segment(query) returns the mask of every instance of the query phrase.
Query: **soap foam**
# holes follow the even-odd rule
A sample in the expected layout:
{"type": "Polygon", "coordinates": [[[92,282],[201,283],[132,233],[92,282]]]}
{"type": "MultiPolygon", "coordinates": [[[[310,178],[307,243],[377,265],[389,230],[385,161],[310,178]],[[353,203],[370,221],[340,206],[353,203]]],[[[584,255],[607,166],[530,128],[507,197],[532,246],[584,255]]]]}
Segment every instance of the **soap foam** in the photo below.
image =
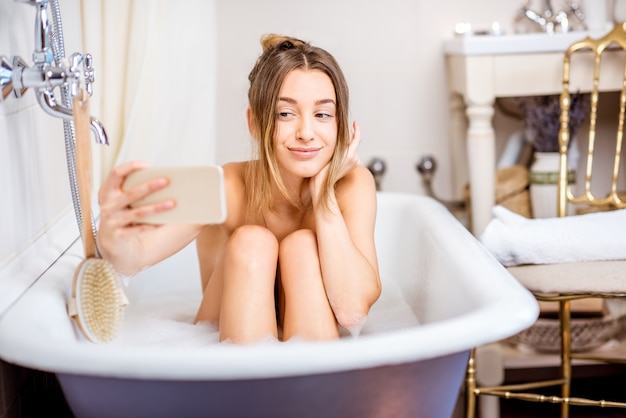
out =
{"type": "Polygon", "coordinates": [[[156,304],[140,304],[133,306],[132,301],[125,313],[124,325],[118,337],[113,343],[123,345],[151,345],[189,347],[198,347],[219,342],[219,335],[216,327],[208,322],[194,323],[197,305],[189,303],[185,305],[173,304],[168,305],[156,304]]]}
{"type": "MultiPolygon", "coordinates": [[[[149,345],[187,347],[200,347],[219,343],[219,332],[215,326],[207,322],[195,323],[195,317],[200,301],[200,292],[176,292],[171,289],[167,292],[158,292],[151,289],[144,292],[139,288],[129,290],[128,295],[130,303],[125,312],[124,323],[117,338],[112,344],[130,346],[144,346],[149,345]]],[[[358,321],[348,329],[340,328],[341,338],[356,338],[360,335],[368,335],[414,327],[420,325],[413,311],[403,297],[401,290],[394,281],[384,284],[382,295],[371,309],[369,315],[358,321]]]]}

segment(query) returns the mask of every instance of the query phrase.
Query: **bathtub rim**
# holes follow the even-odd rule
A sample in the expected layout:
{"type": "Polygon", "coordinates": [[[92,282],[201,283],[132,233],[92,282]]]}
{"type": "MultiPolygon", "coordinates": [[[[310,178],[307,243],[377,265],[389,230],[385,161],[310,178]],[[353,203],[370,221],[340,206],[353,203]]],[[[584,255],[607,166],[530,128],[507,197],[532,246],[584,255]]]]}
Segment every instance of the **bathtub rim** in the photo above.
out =
{"type": "MultiPolygon", "coordinates": [[[[75,266],[80,260],[71,249],[48,270],[46,280],[39,280],[0,320],[0,359],[27,367],[58,373],[75,374],[93,374],[112,377],[187,380],[265,378],[332,372],[414,362],[465,351],[471,348],[505,338],[531,325],[539,314],[534,298],[492,257],[485,253],[481,261],[488,272],[497,275],[508,275],[511,279],[499,285],[500,298],[463,316],[413,328],[330,342],[307,342],[281,343],[279,349],[273,344],[259,345],[252,350],[248,347],[218,345],[197,349],[174,347],[144,347],[100,346],[85,342],[68,344],[67,340],[50,340],[36,330],[24,332],[19,319],[30,312],[28,306],[56,285],[54,276],[59,268],[65,275],[68,266],[75,266]],[[489,319],[502,314],[503,309],[510,313],[510,322],[496,325],[489,319]],[[454,333],[454,338],[447,339],[437,338],[442,333],[454,333]],[[469,337],[473,341],[470,347],[466,341],[469,337]],[[471,325],[481,323],[480,330],[471,325]]],[[[400,193],[382,192],[392,198],[407,199],[426,205],[431,216],[453,216],[442,205],[428,197],[400,193]]],[[[451,230],[443,233],[470,233],[459,223],[450,225],[451,230]]],[[[56,281],[65,281],[68,277],[57,277],[56,281]]],[[[474,239],[472,246],[480,246],[474,239]]]]}
{"type": "MultiPolygon", "coordinates": [[[[56,344],[49,341],[45,346],[40,339],[21,338],[0,350],[0,356],[4,361],[35,369],[62,374],[96,375],[105,377],[165,380],[226,380],[248,378],[272,378],[335,372],[425,361],[442,356],[464,352],[470,349],[460,334],[445,344],[430,344],[426,350],[423,343],[438,339],[443,327],[455,331],[462,327],[472,334],[476,333],[476,328],[464,327],[464,323],[471,325],[473,318],[464,318],[460,321],[450,319],[447,324],[426,324],[415,330],[400,330],[374,336],[367,336],[356,339],[346,338],[331,342],[307,342],[263,344],[251,350],[247,347],[219,345],[202,348],[180,348],[130,347],[95,345],[84,341],[69,347],[67,343],[56,344]]],[[[491,334],[475,340],[480,345],[507,337],[509,332],[491,334]]],[[[489,315],[489,309],[476,315],[489,315]]]]}

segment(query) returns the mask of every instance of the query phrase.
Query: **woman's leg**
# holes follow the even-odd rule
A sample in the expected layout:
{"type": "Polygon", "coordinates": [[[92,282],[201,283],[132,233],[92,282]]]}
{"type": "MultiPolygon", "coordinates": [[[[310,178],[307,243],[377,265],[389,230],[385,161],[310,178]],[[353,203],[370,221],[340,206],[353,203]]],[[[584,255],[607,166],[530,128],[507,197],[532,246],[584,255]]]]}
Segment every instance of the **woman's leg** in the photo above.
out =
{"type": "Polygon", "coordinates": [[[321,340],[338,338],[338,330],[335,318],[327,297],[323,283],[315,234],[312,230],[304,229],[293,232],[281,241],[279,252],[279,262],[282,300],[281,305],[283,321],[283,340],[296,336],[309,340],[321,340]]]}
{"type": "Polygon", "coordinates": [[[219,324],[220,341],[228,340],[237,343],[247,343],[269,338],[277,338],[277,330],[274,291],[278,253],[278,244],[274,235],[268,230],[259,226],[247,225],[236,229],[228,240],[215,270],[208,283],[197,317],[197,321],[208,321],[219,324]]]}
{"type": "Polygon", "coordinates": [[[203,296],[196,318],[196,322],[208,322],[217,327],[219,323],[219,320],[223,290],[224,262],[225,250],[226,246],[225,244],[218,258],[213,271],[205,283],[204,276],[203,277],[203,296]]]}

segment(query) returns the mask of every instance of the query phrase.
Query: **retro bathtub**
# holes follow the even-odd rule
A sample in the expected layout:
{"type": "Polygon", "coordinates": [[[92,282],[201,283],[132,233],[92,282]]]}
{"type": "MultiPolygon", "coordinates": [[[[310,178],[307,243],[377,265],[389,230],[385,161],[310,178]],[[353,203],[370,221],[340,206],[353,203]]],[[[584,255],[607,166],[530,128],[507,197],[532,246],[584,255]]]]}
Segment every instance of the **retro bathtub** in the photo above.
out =
{"type": "Polygon", "coordinates": [[[203,325],[191,324],[200,299],[199,276],[193,246],[134,278],[126,290],[130,301],[122,335],[110,345],[94,345],[81,339],[67,316],[65,307],[75,266],[80,261],[81,247],[77,242],[0,318],[0,357],[11,363],[56,373],[68,402],[76,417],[360,417],[402,417],[449,418],[458,399],[470,348],[507,337],[533,324],[538,312],[534,298],[511,277],[443,206],[428,197],[380,192],[376,237],[383,291],[359,337],[347,334],[335,342],[268,342],[246,347],[216,343],[215,333],[203,325]]]}

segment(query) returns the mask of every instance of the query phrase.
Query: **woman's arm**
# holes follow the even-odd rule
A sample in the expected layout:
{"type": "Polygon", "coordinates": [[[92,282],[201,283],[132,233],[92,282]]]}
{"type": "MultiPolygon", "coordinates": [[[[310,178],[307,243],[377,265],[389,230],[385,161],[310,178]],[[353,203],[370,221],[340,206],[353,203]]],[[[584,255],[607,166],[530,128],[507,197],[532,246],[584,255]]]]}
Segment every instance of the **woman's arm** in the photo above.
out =
{"type": "Polygon", "coordinates": [[[174,254],[192,241],[201,229],[202,225],[153,225],[141,223],[143,217],[175,208],[175,202],[168,200],[131,209],[131,204],[158,190],[168,186],[168,181],[164,178],[154,179],[125,191],[122,187],[125,180],[130,173],[146,167],[145,162],[133,161],[116,166],[106,179],[99,192],[100,218],[97,239],[97,244],[100,255],[111,263],[120,274],[132,275],[174,254]]]}
{"type": "Polygon", "coordinates": [[[381,289],[374,238],[374,230],[376,214],[376,189],[373,177],[367,169],[359,165],[357,150],[361,140],[359,126],[355,121],[353,135],[342,168],[340,178],[330,196],[327,210],[321,209],[318,201],[319,191],[327,173],[327,167],[311,180],[310,185],[315,215],[317,237],[321,268],[326,292],[337,321],[346,328],[361,323],[368,313],[371,306],[379,297],[381,289]]]}
{"type": "Polygon", "coordinates": [[[379,297],[381,289],[374,238],[374,229],[376,214],[376,192],[374,180],[369,171],[363,167],[358,167],[341,179],[329,205],[329,211],[315,211],[316,231],[321,268],[326,292],[337,321],[345,328],[360,324],[367,315],[371,306],[379,297]]]}

